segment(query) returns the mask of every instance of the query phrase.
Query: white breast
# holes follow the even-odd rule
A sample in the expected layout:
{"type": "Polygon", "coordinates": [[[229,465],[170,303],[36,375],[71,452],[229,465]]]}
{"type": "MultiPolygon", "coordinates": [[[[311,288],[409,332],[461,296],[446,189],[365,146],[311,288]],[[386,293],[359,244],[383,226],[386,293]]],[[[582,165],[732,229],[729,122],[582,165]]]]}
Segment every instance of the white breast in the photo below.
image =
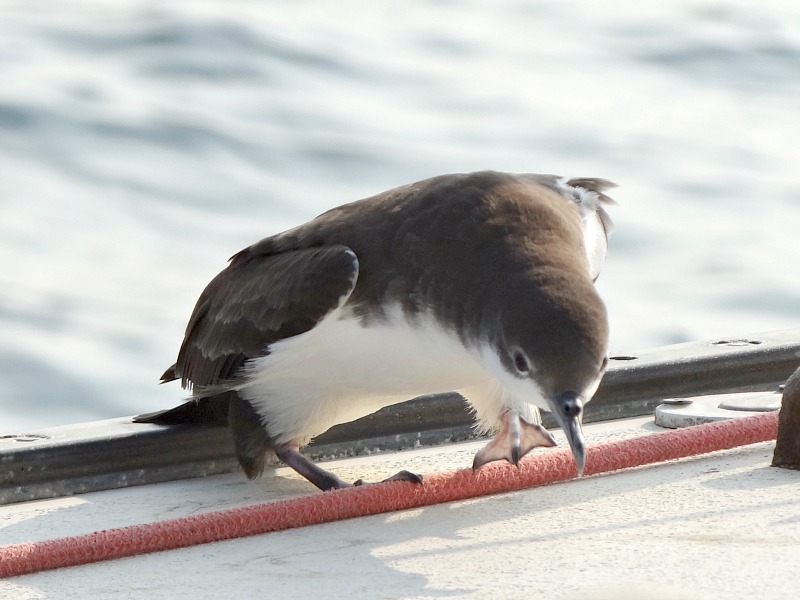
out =
{"type": "Polygon", "coordinates": [[[257,409],[276,444],[294,440],[302,444],[336,424],[351,421],[390,405],[419,395],[465,389],[491,388],[492,376],[481,364],[478,352],[466,348],[454,333],[446,331],[431,317],[421,317],[409,322],[399,308],[388,312],[389,318],[384,322],[363,328],[347,309],[335,310],[311,331],[272,345],[268,356],[252,361],[246,368],[251,372],[247,382],[238,390],[257,409]]]}

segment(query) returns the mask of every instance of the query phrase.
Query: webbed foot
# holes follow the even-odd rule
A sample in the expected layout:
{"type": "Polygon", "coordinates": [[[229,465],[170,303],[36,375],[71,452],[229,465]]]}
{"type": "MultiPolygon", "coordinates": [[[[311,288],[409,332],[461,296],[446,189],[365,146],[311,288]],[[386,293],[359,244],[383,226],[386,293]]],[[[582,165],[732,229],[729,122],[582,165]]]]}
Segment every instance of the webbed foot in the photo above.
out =
{"type": "Polygon", "coordinates": [[[502,417],[502,427],[499,433],[482,449],[474,456],[473,467],[474,471],[487,463],[499,460],[505,460],[518,467],[520,459],[531,450],[536,447],[550,447],[557,446],[554,437],[539,424],[531,424],[521,418],[518,412],[514,410],[507,410],[502,417]]]}
{"type": "MultiPolygon", "coordinates": [[[[421,485],[423,482],[423,478],[419,475],[406,470],[402,470],[394,475],[381,481],[380,483],[391,481],[406,481],[421,485]]],[[[360,479],[353,483],[354,486],[368,485],[369,483],[361,479],[360,479]]]]}

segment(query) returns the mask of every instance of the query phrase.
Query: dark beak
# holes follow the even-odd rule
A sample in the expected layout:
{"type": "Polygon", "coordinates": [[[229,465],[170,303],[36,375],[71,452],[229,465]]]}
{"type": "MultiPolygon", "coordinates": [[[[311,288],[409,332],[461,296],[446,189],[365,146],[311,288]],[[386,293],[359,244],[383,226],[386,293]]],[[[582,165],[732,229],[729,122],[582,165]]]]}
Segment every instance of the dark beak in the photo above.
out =
{"type": "Polygon", "coordinates": [[[566,435],[577,465],[578,476],[582,475],[584,470],[586,450],[581,425],[582,421],[583,403],[577,392],[569,391],[563,393],[551,403],[552,411],[566,435]]]}

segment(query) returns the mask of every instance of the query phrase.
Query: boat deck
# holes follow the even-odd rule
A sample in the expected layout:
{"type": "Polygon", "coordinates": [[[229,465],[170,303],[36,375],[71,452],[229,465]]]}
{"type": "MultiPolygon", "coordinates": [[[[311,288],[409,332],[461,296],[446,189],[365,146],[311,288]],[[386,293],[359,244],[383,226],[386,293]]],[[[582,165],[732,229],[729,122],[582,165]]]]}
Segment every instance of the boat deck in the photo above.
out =
{"type": "MultiPolygon", "coordinates": [[[[153,598],[275,597],[280,598],[510,598],[545,596],[549,599],[635,598],[796,599],[800,577],[800,472],[770,467],[774,443],[768,442],[686,459],[493,496],[356,519],[27,575],[0,581],[0,598],[153,598]]],[[[253,483],[234,473],[18,503],[0,507],[0,535],[3,544],[43,540],[320,492],[287,468],[278,468],[253,483]]],[[[463,443],[330,461],[325,466],[346,479],[379,480],[403,468],[424,474],[465,468],[484,441],[463,443]]],[[[638,436],[657,429],[651,416],[586,425],[587,442],[638,436]]]]}

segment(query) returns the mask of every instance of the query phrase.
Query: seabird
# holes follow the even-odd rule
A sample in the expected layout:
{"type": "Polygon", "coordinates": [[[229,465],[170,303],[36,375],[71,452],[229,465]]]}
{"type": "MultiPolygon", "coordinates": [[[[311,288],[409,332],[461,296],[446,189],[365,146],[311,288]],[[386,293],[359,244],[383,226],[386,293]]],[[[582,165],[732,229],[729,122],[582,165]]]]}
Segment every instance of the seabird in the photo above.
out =
{"type": "MultiPolygon", "coordinates": [[[[473,469],[502,458],[514,464],[535,446],[555,446],[554,438],[540,424],[538,409],[551,410],[564,430],[581,474],[586,452],[581,428],[583,405],[592,398],[607,365],[608,322],[606,309],[594,285],[606,253],[611,222],[603,206],[614,203],[603,191],[615,185],[605,179],[483,172],[440,176],[404,186],[330,210],[307,223],[262,240],[232,256],[229,265],[206,286],[193,310],[176,362],[163,373],[162,382],[179,380],[193,398],[174,409],[138,416],[136,421],[156,423],[227,422],[232,433],[237,458],[248,478],[258,477],[271,453],[322,490],[352,486],[300,454],[300,448],[332,426],[360,418],[392,404],[423,394],[459,391],[473,408],[479,430],[498,433],[474,458],[473,469]]],[[[421,482],[419,477],[404,470],[391,478],[421,482]]]]}

